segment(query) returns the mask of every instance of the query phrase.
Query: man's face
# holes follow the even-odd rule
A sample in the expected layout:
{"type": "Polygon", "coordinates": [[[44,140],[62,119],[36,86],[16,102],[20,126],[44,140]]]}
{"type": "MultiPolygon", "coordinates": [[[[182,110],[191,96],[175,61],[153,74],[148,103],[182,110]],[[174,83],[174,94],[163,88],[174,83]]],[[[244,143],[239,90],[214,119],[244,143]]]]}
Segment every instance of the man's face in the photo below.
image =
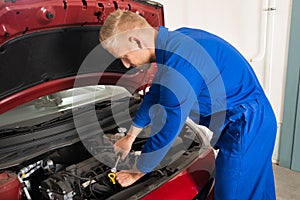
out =
{"type": "Polygon", "coordinates": [[[126,40],[123,40],[113,47],[111,47],[107,48],[108,51],[121,60],[123,64],[126,68],[133,67],[137,67],[146,64],[148,64],[155,61],[153,53],[151,53],[150,49],[144,46],[140,41],[136,40],[124,39],[126,40]]]}
{"type": "Polygon", "coordinates": [[[133,67],[137,67],[142,65],[150,63],[151,61],[149,53],[147,50],[140,49],[136,50],[130,51],[120,56],[119,59],[121,59],[122,62],[125,67],[128,68],[131,66],[133,67]]]}

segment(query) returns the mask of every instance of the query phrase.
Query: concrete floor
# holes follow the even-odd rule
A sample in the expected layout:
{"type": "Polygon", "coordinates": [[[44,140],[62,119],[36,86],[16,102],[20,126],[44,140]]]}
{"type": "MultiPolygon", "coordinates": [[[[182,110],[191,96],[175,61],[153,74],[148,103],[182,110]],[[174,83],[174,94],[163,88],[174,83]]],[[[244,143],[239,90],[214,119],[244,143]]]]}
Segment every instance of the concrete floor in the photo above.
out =
{"type": "Polygon", "coordinates": [[[300,172],[293,171],[286,168],[281,167],[275,164],[273,166],[275,180],[277,200],[300,200],[300,172]]]}

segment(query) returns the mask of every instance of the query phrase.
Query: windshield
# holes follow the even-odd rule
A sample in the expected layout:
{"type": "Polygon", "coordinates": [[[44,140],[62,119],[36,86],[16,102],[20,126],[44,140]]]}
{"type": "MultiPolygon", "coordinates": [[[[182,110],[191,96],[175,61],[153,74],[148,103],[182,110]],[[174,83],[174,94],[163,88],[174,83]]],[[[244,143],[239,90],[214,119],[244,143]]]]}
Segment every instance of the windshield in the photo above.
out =
{"type": "Polygon", "coordinates": [[[78,88],[74,88],[58,92],[48,95],[39,98],[27,103],[5,113],[0,115],[0,129],[15,128],[26,126],[32,126],[36,124],[44,122],[61,115],[65,112],[77,107],[83,106],[89,104],[99,103],[113,99],[115,100],[123,98],[132,96],[129,91],[124,88],[119,86],[107,85],[97,85],[93,86],[87,86],[78,88]]]}

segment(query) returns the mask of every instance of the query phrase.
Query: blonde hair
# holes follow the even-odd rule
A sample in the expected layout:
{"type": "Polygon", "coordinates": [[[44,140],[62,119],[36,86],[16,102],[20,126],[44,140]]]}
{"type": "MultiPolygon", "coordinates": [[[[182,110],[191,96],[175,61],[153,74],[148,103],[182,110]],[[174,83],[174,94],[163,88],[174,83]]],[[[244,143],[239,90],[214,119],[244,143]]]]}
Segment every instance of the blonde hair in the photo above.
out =
{"type": "Polygon", "coordinates": [[[125,31],[137,29],[142,28],[150,28],[151,26],[143,17],[138,14],[131,11],[118,9],[117,10],[111,13],[107,18],[104,23],[99,32],[99,40],[103,45],[107,46],[108,44],[108,40],[113,39],[112,37],[117,34],[125,31]]]}

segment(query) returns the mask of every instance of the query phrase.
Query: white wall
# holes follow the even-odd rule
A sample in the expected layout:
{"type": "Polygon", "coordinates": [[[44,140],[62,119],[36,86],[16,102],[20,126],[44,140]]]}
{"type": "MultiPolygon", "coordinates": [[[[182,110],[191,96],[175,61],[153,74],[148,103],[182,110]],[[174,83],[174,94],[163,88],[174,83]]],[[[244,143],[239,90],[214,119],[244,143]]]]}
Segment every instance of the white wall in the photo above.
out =
{"type": "Polygon", "coordinates": [[[184,26],[203,29],[220,36],[235,46],[248,60],[254,69],[274,109],[278,123],[278,130],[277,139],[273,156],[275,163],[278,159],[278,142],[282,122],[285,81],[285,76],[287,61],[287,55],[289,35],[289,30],[292,0],[198,0],[156,0],[164,6],[165,21],[165,25],[172,30],[184,26]],[[273,8],[276,10],[266,11],[269,8],[273,8]]]}

